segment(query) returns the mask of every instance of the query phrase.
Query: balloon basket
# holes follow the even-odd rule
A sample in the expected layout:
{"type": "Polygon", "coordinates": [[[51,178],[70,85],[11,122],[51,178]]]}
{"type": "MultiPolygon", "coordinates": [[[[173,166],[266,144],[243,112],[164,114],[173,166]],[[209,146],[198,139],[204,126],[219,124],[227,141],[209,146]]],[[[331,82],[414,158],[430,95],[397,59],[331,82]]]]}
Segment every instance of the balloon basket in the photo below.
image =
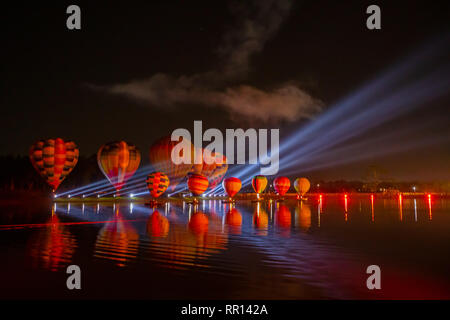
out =
{"type": "Polygon", "coordinates": [[[160,202],[155,200],[150,200],[149,202],[143,203],[147,206],[154,207],[156,207],[160,205],[164,203],[162,202],[160,202]]]}
{"type": "Polygon", "coordinates": [[[195,198],[191,199],[193,200],[185,200],[185,203],[188,204],[198,205],[199,204],[199,200],[195,198]]]}
{"type": "Polygon", "coordinates": [[[236,201],[236,200],[229,198],[231,199],[228,199],[222,200],[222,203],[235,203],[236,201]]]}

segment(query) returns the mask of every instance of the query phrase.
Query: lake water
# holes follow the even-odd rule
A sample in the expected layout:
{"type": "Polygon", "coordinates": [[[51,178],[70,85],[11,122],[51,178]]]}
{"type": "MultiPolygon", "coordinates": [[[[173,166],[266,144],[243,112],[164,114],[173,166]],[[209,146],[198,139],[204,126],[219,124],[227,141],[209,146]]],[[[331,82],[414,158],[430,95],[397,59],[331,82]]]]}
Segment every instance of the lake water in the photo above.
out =
{"type": "Polygon", "coordinates": [[[347,199],[342,195],[321,197],[312,196],[306,201],[261,202],[239,201],[232,206],[217,200],[201,201],[197,207],[181,203],[169,203],[154,209],[140,203],[64,203],[32,205],[12,205],[0,207],[1,298],[79,298],[236,299],[405,299],[450,298],[450,199],[418,197],[399,200],[365,196],[349,195],[347,199]],[[73,263],[81,268],[82,290],[68,290],[66,286],[66,267],[73,263]],[[378,265],[381,269],[381,290],[368,290],[366,285],[368,265],[378,265]]]}

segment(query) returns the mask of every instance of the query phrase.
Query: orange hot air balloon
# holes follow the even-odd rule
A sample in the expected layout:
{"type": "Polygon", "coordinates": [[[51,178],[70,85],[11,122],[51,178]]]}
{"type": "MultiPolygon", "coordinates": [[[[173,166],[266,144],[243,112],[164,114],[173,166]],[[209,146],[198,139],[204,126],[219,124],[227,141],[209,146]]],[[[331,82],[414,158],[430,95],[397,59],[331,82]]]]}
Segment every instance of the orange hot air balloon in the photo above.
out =
{"type": "Polygon", "coordinates": [[[291,223],[291,213],[289,209],[286,205],[280,205],[278,209],[276,210],[275,215],[277,223],[280,227],[286,228],[290,227],[291,223]]]}
{"type": "MultiPolygon", "coordinates": [[[[175,164],[172,160],[172,149],[182,140],[176,141],[171,141],[171,136],[167,136],[159,139],[151,146],[149,154],[150,162],[156,171],[164,172],[169,178],[171,183],[171,190],[174,191],[176,186],[180,183],[183,178],[191,171],[192,166],[192,162],[185,164],[186,163],[175,164]]],[[[191,150],[191,159],[192,157],[193,145],[189,142],[191,150]]],[[[178,156],[183,157],[184,150],[181,150],[178,156]]]]}
{"type": "Polygon", "coordinates": [[[139,149],[132,144],[124,141],[113,142],[107,143],[101,146],[97,154],[97,161],[100,168],[103,173],[114,187],[119,192],[128,179],[135,173],[139,166],[141,157],[139,149]]]}
{"type": "Polygon", "coordinates": [[[165,237],[168,235],[169,229],[169,220],[158,212],[156,209],[151,215],[148,220],[147,223],[147,231],[150,236],[157,237],[165,237]]]}
{"type": "Polygon", "coordinates": [[[223,189],[225,190],[229,197],[233,197],[234,195],[238,193],[241,188],[242,184],[240,179],[234,177],[230,177],[225,179],[224,179],[222,183],[223,189]]]}
{"type": "Polygon", "coordinates": [[[31,146],[29,153],[30,160],[33,166],[38,172],[55,191],[61,183],[73,169],[77,163],[79,155],[79,150],[74,142],[68,140],[67,142],[60,138],[54,139],[40,140],[31,146]]]}
{"type": "Polygon", "coordinates": [[[262,193],[265,189],[267,185],[268,182],[266,177],[262,175],[256,175],[252,180],[252,186],[255,192],[258,194],[262,193]]]}
{"type": "Polygon", "coordinates": [[[302,196],[307,192],[309,191],[310,187],[310,183],[308,179],[304,178],[297,178],[294,182],[294,187],[298,194],[300,194],[300,196],[302,196]]]}
{"type": "Polygon", "coordinates": [[[196,174],[191,174],[188,179],[188,188],[193,194],[198,196],[202,194],[207,190],[209,183],[207,178],[202,175],[196,174]]]}
{"type": "Polygon", "coordinates": [[[210,182],[209,186],[211,190],[221,183],[228,169],[227,157],[218,153],[215,153],[214,156],[216,160],[215,168],[212,171],[208,178],[209,182],[210,182]]]}
{"type": "Polygon", "coordinates": [[[153,172],[147,176],[147,180],[146,181],[148,189],[152,197],[156,198],[158,197],[165,192],[169,185],[169,178],[164,173],[160,172],[153,172]]]}
{"type": "Polygon", "coordinates": [[[290,186],[290,180],[286,177],[281,176],[276,178],[273,183],[275,191],[280,195],[282,196],[289,190],[290,186]]]}
{"type": "Polygon", "coordinates": [[[194,164],[192,167],[192,172],[196,174],[200,174],[206,177],[209,181],[209,186],[211,190],[218,185],[222,180],[228,168],[227,159],[224,155],[214,152],[209,153],[205,153],[206,149],[200,148],[195,148],[195,152],[197,157],[202,157],[202,164],[194,164]]]}

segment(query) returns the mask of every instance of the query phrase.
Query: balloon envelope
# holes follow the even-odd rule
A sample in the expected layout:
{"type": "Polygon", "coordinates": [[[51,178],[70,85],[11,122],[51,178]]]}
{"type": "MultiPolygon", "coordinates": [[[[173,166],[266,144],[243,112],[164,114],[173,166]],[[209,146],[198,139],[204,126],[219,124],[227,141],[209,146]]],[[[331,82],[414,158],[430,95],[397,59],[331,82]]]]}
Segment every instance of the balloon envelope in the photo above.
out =
{"type": "Polygon", "coordinates": [[[53,191],[56,191],[60,184],[74,168],[77,163],[79,155],[79,150],[73,141],[65,141],[59,137],[55,139],[40,140],[31,146],[29,153],[30,160],[33,166],[38,172],[53,189],[53,191]]]}
{"type": "Polygon", "coordinates": [[[224,191],[225,190],[229,197],[233,197],[234,195],[238,193],[241,188],[242,184],[240,179],[234,177],[231,177],[224,179],[222,183],[223,187],[224,191]]]}
{"type": "Polygon", "coordinates": [[[147,182],[147,187],[152,197],[156,198],[163,194],[166,190],[168,187],[170,183],[169,178],[164,173],[160,172],[154,172],[150,174],[147,177],[146,184],[147,182]]]}
{"type": "Polygon", "coordinates": [[[188,188],[193,194],[198,196],[202,194],[207,190],[209,183],[207,178],[201,175],[197,174],[191,174],[188,179],[188,188]]]}
{"type": "Polygon", "coordinates": [[[200,148],[196,148],[195,151],[197,157],[202,157],[202,164],[193,164],[192,168],[192,172],[196,174],[200,174],[208,178],[210,190],[218,185],[223,179],[228,169],[227,158],[223,155],[219,153],[213,152],[205,152],[206,149],[200,148]]]}
{"type": "MultiPolygon", "coordinates": [[[[171,190],[174,191],[176,186],[181,182],[192,169],[192,163],[185,163],[175,164],[172,160],[172,151],[179,141],[172,141],[170,136],[166,136],[156,141],[150,148],[149,156],[151,164],[156,171],[164,172],[169,178],[171,183],[171,190]]],[[[189,148],[193,151],[193,145],[189,142],[189,148]]],[[[183,150],[181,150],[178,156],[183,157],[183,150]]]]}
{"type": "Polygon", "coordinates": [[[262,175],[256,175],[252,180],[252,186],[255,192],[258,194],[264,191],[266,187],[268,182],[266,177],[262,175]]]}
{"type": "Polygon", "coordinates": [[[123,186],[126,182],[136,171],[138,169],[141,157],[140,152],[137,147],[130,143],[123,141],[116,141],[114,142],[107,143],[101,146],[97,154],[97,161],[100,169],[117,191],[120,191],[123,186]]]}
{"type": "Polygon", "coordinates": [[[282,176],[276,178],[273,183],[275,191],[280,195],[282,196],[283,195],[289,190],[290,186],[290,180],[286,177],[282,177],[282,176]]]}
{"type": "Polygon", "coordinates": [[[302,196],[307,192],[309,191],[310,187],[310,183],[308,179],[304,178],[297,178],[294,182],[294,187],[298,194],[302,195],[302,196]]]}

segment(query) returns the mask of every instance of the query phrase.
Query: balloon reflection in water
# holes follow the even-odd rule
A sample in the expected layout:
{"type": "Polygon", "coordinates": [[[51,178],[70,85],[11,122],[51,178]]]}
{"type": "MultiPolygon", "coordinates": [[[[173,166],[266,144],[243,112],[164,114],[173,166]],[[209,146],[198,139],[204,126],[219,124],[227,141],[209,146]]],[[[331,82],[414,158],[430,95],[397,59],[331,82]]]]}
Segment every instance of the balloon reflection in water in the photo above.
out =
{"type": "Polygon", "coordinates": [[[267,235],[268,225],[269,219],[268,215],[265,210],[261,208],[261,204],[258,202],[256,206],[255,210],[253,214],[253,225],[258,231],[257,235],[267,235]]]}
{"type": "Polygon", "coordinates": [[[432,205],[431,198],[431,194],[428,194],[428,202],[429,216],[429,220],[432,220],[432,205]]]}
{"type": "Polygon", "coordinates": [[[170,217],[171,223],[170,228],[166,237],[151,237],[151,245],[153,249],[149,250],[150,255],[149,259],[162,264],[166,267],[172,268],[183,269],[194,266],[201,267],[207,267],[207,264],[201,262],[207,260],[213,254],[226,249],[227,239],[227,234],[221,231],[221,226],[218,219],[210,218],[202,212],[194,212],[191,217],[187,226],[181,223],[174,222],[170,217]]]}
{"type": "Polygon", "coordinates": [[[164,216],[159,213],[159,211],[155,210],[150,216],[147,222],[147,232],[150,236],[157,237],[165,237],[168,235],[169,229],[169,220],[164,216]]]}
{"type": "Polygon", "coordinates": [[[118,266],[125,266],[130,261],[136,258],[138,252],[139,240],[139,235],[131,224],[123,219],[119,210],[119,206],[117,206],[115,210],[115,219],[113,222],[105,224],[103,228],[99,232],[96,242],[95,247],[94,257],[115,261],[118,266]]]}
{"type": "Polygon", "coordinates": [[[299,226],[301,230],[305,231],[305,232],[309,230],[311,226],[311,209],[309,205],[303,204],[301,201],[299,205],[295,208],[296,218],[296,226],[299,226]]]}
{"type": "Polygon", "coordinates": [[[36,266],[43,267],[52,271],[57,271],[69,264],[72,260],[73,255],[77,246],[76,239],[60,222],[55,212],[54,206],[52,209],[52,215],[48,222],[49,226],[38,230],[31,236],[28,247],[29,247],[29,254],[33,260],[33,265],[36,266]]]}
{"type": "Polygon", "coordinates": [[[291,219],[291,212],[287,206],[285,205],[280,205],[277,209],[275,213],[275,217],[276,225],[281,228],[284,232],[282,233],[286,235],[290,233],[291,219]]]}
{"type": "Polygon", "coordinates": [[[240,211],[235,208],[232,207],[226,214],[226,220],[225,218],[226,223],[229,227],[230,232],[236,234],[240,234],[241,232],[242,220],[242,216],[240,212],[240,211]]]}

